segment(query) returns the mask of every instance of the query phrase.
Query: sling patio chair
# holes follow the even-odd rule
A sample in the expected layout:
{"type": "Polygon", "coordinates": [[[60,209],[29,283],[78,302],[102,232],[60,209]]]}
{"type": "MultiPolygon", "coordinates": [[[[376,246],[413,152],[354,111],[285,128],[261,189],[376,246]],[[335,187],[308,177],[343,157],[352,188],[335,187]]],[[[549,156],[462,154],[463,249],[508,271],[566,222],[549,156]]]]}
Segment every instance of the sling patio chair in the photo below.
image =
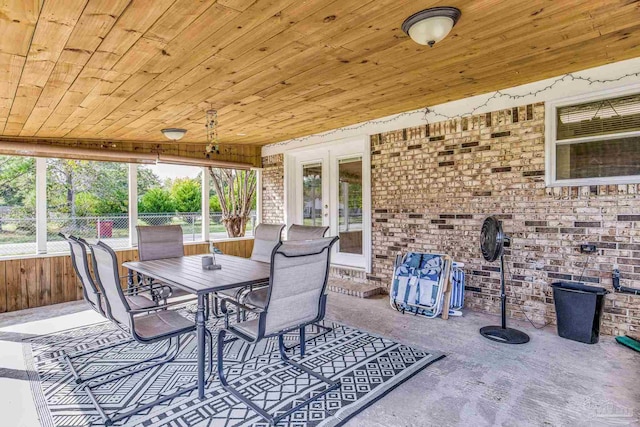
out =
{"type": "Polygon", "coordinates": [[[326,233],[330,227],[326,226],[309,226],[293,224],[289,228],[287,232],[287,241],[313,240],[318,239],[325,237],[326,233]]]}
{"type": "Polygon", "coordinates": [[[224,328],[218,332],[217,365],[219,379],[224,389],[242,401],[273,426],[281,420],[332,391],[340,387],[340,382],[329,379],[304,366],[303,362],[293,362],[286,354],[283,336],[289,332],[299,330],[302,337],[300,346],[304,349],[304,327],[320,321],[324,318],[327,296],[325,292],[328,280],[331,249],[339,237],[316,239],[317,240],[283,242],[277,245],[272,252],[270,276],[266,303],[263,308],[253,308],[231,299],[221,299],[221,309],[225,316],[224,328]],[[223,363],[224,357],[224,345],[240,339],[253,345],[270,337],[277,337],[280,356],[282,362],[326,384],[325,390],[302,401],[293,408],[277,415],[268,414],[267,408],[261,408],[232,384],[225,375],[223,363]],[[257,318],[233,324],[229,323],[227,303],[255,314],[257,318]],[[229,339],[224,339],[228,333],[235,336],[229,339]]]}
{"type": "MultiPolygon", "coordinates": [[[[104,299],[104,293],[93,278],[90,272],[87,251],[89,245],[85,240],[69,235],[58,234],[69,243],[72,264],[77,276],[81,281],[83,298],[93,310],[109,320],[113,320],[110,312],[104,299]]],[[[87,349],[82,351],[69,354],[63,351],[61,355],[62,359],[72,371],[75,380],[78,385],[92,378],[82,378],[73,366],[72,362],[74,359],[131,342],[131,338],[126,340],[109,343],[87,349]]],[[[142,286],[136,290],[135,295],[128,291],[124,293],[125,298],[130,307],[137,309],[153,308],[157,306],[156,297],[151,295],[148,297],[143,296],[143,292],[157,292],[149,287],[142,286]]],[[[162,291],[159,287],[156,291],[162,291]]]]}
{"type": "MultiPolygon", "coordinates": [[[[281,237],[285,224],[267,224],[261,223],[256,228],[254,234],[254,245],[250,259],[256,261],[267,263],[270,262],[271,253],[276,245],[282,242],[281,237]]],[[[218,298],[225,298],[240,301],[242,294],[246,291],[246,287],[240,287],[217,292],[214,301],[213,307],[214,315],[218,318],[222,316],[218,310],[218,298]]],[[[255,284],[250,287],[249,291],[266,286],[267,282],[263,284],[255,284]]],[[[239,321],[240,315],[240,309],[236,313],[239,321]]]]}
{"type": "MultiPolygon", "coordinates": [[[[329,228],[328,226],[307,226],[294,224],[289,227],[287,234],[287,241],[300,241],[320,239],[325,237],[325,235],[329,228]]],[[[260,288],[253,290],[245,294],[241,302],[255,307],[262,308],[265,306],[267,297],[268,290],[265,286],[260,288]]],[[[316,335],[315,338],[328,333],[333,329],[319,323],[312,325],[325,331],[320,335],[316,335]]],[[[297,346],[297,344],[286,348],[288,350],[297,346]]],[[[301,348],[302,356],[305,351],[301,348]]]]}
{"type": "MultiPolygon", "coordinates": [[[[136,226],[138,241],[138,257],[140,261],[146,261],[162,259],[183,257],[184,253],[183,234],[182,227],[178,225],[165,225],[161,226],[136,226]]],[[[185,291],[164,285],[169,292],[166,298],[171,298],[180,297],[188,295],[185,291]]],[[[138,277],[137,284],[144,283],[155,285],[159,283],[150,278],[138,277]]],[[[135,287],[137,281],[131,281],[135,287]]]]}
{"type": "MultiPolygon", "coordinates": [[[[292,224],[287,231],[287,241],[298,241],[319,239],[324,237],[329,228],[324,226],[307,226],[292,224]]],[[[260,307],[263,307],[266,300],[267,292],[266,286],[261,288],[253,290],[244,296],[244,302],[260,307]]]]}
{"type": "MultiPolygon", "coordinates": [[[[109,316],[119,328],[131,335],[132,339],[141,344],[152,345],[166,341],[166,349],[155,356],[114,369],[108,372],[103,372],[84,383],[84,389],[107,426],[141,412],[161,403],[196,389],[198,384],[193,384],[162,396],[152,402],[148,402],[128,411],[111,415],[107,415],[95,396],[94,389],[152,368],[173,361],[180,352],[182,336],[196,331],[195,322],[184,317],[176,311],[167,308],[183,302],[175,302],[144,309],[134,309],[129,305],[119,281],[118,272],[118,264],[115,253],[110,247],[102,242],[91,246],[93,264],[97,282],[103,291],[109,316]]],[[[210,331],[205,330],[208,339],[209,363],[209,377],[212,370],[213,339],[210,331]]]]}

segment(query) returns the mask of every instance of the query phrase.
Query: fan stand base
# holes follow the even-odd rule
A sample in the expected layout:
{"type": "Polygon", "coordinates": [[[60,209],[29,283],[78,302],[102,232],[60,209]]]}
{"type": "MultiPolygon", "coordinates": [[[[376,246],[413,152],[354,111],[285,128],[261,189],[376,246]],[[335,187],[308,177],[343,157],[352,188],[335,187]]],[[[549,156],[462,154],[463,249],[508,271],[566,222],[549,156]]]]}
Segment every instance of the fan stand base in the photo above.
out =
{"type": "Polygon", "coordinates": [[[487,326],[480,329],[480,334],[486,338],[494,341],[509,344],[526,344],[530,339],[528,335],[518,330],[510,328],[504,328],[501,326],[487,326]]]}

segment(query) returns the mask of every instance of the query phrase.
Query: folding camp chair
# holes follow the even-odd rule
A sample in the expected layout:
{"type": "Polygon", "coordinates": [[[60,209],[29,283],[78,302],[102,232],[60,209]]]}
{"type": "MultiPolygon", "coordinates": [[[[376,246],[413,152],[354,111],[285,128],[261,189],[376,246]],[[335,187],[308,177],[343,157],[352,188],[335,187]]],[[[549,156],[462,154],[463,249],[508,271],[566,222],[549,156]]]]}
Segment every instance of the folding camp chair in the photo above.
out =
{"type": "Polygon", "coordinates": [[[392,307],[403,313],[407,312],[432,318],[442,314],[443,319],[448,319],[451,294],[451,273],[452,259],[447,255],[409,252],[404,256],[397,256],[394,266],[394,274],[390,294],[390,303],[392,307]]]}
{"type": "Polygon", "coordinates": [[[225,390],[234,395],[271,424],[274,425],[294,412],[340,387],[340,382],[329,379],[317,373],[300,363],[293,362],[286,354],[283,337],[288,332],[299,330],[302,337],[301,344],[301,352],[305,351],[304,328],[308,325],[321,321],[324,317],[327,297],[325,293],[329,272],[331,249],[338,237],[304,241],[289,241],[276,245],[271,256],[271,271],[266,303],[263,309],[249,307],[234,300],[226,299],[221,300],[221,309],[225,316],[225,327],[218,333],[217,366],[219,378],[225,390]],[[277,337],[280,358],[283,363],[297,369],[326,384],[324,391],[305,399],[294,407],[276,416],[268,413],[267,408],[260,407],[232,385],[225,375],[223,363],[224,345],[239,339],[254,344],[271,337],[277,337]],[[228,318],[227,304],[232,304],[239,308],[256,314],[257,318],[231,325],[228,318]],[[236,336],[225,340],[227,332],[236,336]]]}

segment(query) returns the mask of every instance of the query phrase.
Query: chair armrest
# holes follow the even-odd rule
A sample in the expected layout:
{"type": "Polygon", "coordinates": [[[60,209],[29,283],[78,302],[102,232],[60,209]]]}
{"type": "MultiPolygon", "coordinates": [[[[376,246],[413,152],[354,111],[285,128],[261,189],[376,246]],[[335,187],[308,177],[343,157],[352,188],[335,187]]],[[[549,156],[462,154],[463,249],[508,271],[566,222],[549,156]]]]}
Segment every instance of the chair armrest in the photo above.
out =
{"type": "Polygon", "coordinates": [[[154,311],[163,310],[173,306],[180,305],[184,304],[184,301],[177,301],[169,303],[143,309],[131,310],[130,309],[129,314],[134,315],[136,314],[147,313],[154,311]]]}
{"type": "MultiPolygon", "coordinates": [[[[224,298],[220,300],[220,309],[224,314],[224,328],[228,330],[233,332],[236,336],[244,336],[245,341],[246,340],[251,338],[240,332],[232,326],[229,322],[229,312],[225,304],[230,303],[237,307],[258,315],[260,328],[261,333],[264,332],[264,325],[266,313],[263,309],[257,308],[248,307],[248,306],[231,299],[224,298]]],[[[249,340],[249,342],[257,342],[260,336],[259,332],[259,337],[254,340],[249,340]]]]}
{"type": "Polygon", "coordinates": [[[147,284],[142,284],[142,282],[138,282],[132,286],[130,286],[124,291],[126,295],[136,294],[142,292],[149,292],[154,295],[154,299],[164,299],[165,301],[172,296],[173,292],[172,288],[170,286],[160,283],[156,282],[152,282],[147,284]]]}
{"type": "Polygon", "coordinates": [[[163,284],[158,283],[154,284],[150,284],[138,285],[134,287],[124,290],[122,290],[126,293],[127,292],[141,292],[155,290],[159,290],[165,288],[170,290],[172,289],[168,286],[163,284]]]}
{"type": "Polygon", "coordinates": [[[260,308],[254,307],[250,307],[237,301],[227,298],[221,298],[220,301],[220,309],[223,314],[227,315],[228,311],[226,305],[228,302],[235,306],[244,310],[257,314],[264,312],[264,310],[260,308]]]}

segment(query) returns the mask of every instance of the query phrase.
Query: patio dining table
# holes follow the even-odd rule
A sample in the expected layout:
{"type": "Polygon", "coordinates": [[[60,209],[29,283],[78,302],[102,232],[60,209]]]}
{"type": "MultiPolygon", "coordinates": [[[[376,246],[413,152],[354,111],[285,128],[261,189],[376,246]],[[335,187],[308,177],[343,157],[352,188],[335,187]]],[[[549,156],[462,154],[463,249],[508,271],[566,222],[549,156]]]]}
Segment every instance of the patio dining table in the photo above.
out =
{"type": "Polygon", "coordinates": [[[270,271],[269,264],[240,257],[225,255],[216,255],[216,262],[223,267],[218,270],[203,270],[201,258],[206,255],[195,255],[175,258],[171,258],[148,261],[123,262],[123,267],[173,287],[178,288],[197,296],[196,328],[198,361],[197,362],[198,376],[197,380],[198,394],[200,398],[204,398],[205,378],[205,304],[209,294],[218,291],[244,286],[248,286],[264,282],[269,279],[270,271]]]}

